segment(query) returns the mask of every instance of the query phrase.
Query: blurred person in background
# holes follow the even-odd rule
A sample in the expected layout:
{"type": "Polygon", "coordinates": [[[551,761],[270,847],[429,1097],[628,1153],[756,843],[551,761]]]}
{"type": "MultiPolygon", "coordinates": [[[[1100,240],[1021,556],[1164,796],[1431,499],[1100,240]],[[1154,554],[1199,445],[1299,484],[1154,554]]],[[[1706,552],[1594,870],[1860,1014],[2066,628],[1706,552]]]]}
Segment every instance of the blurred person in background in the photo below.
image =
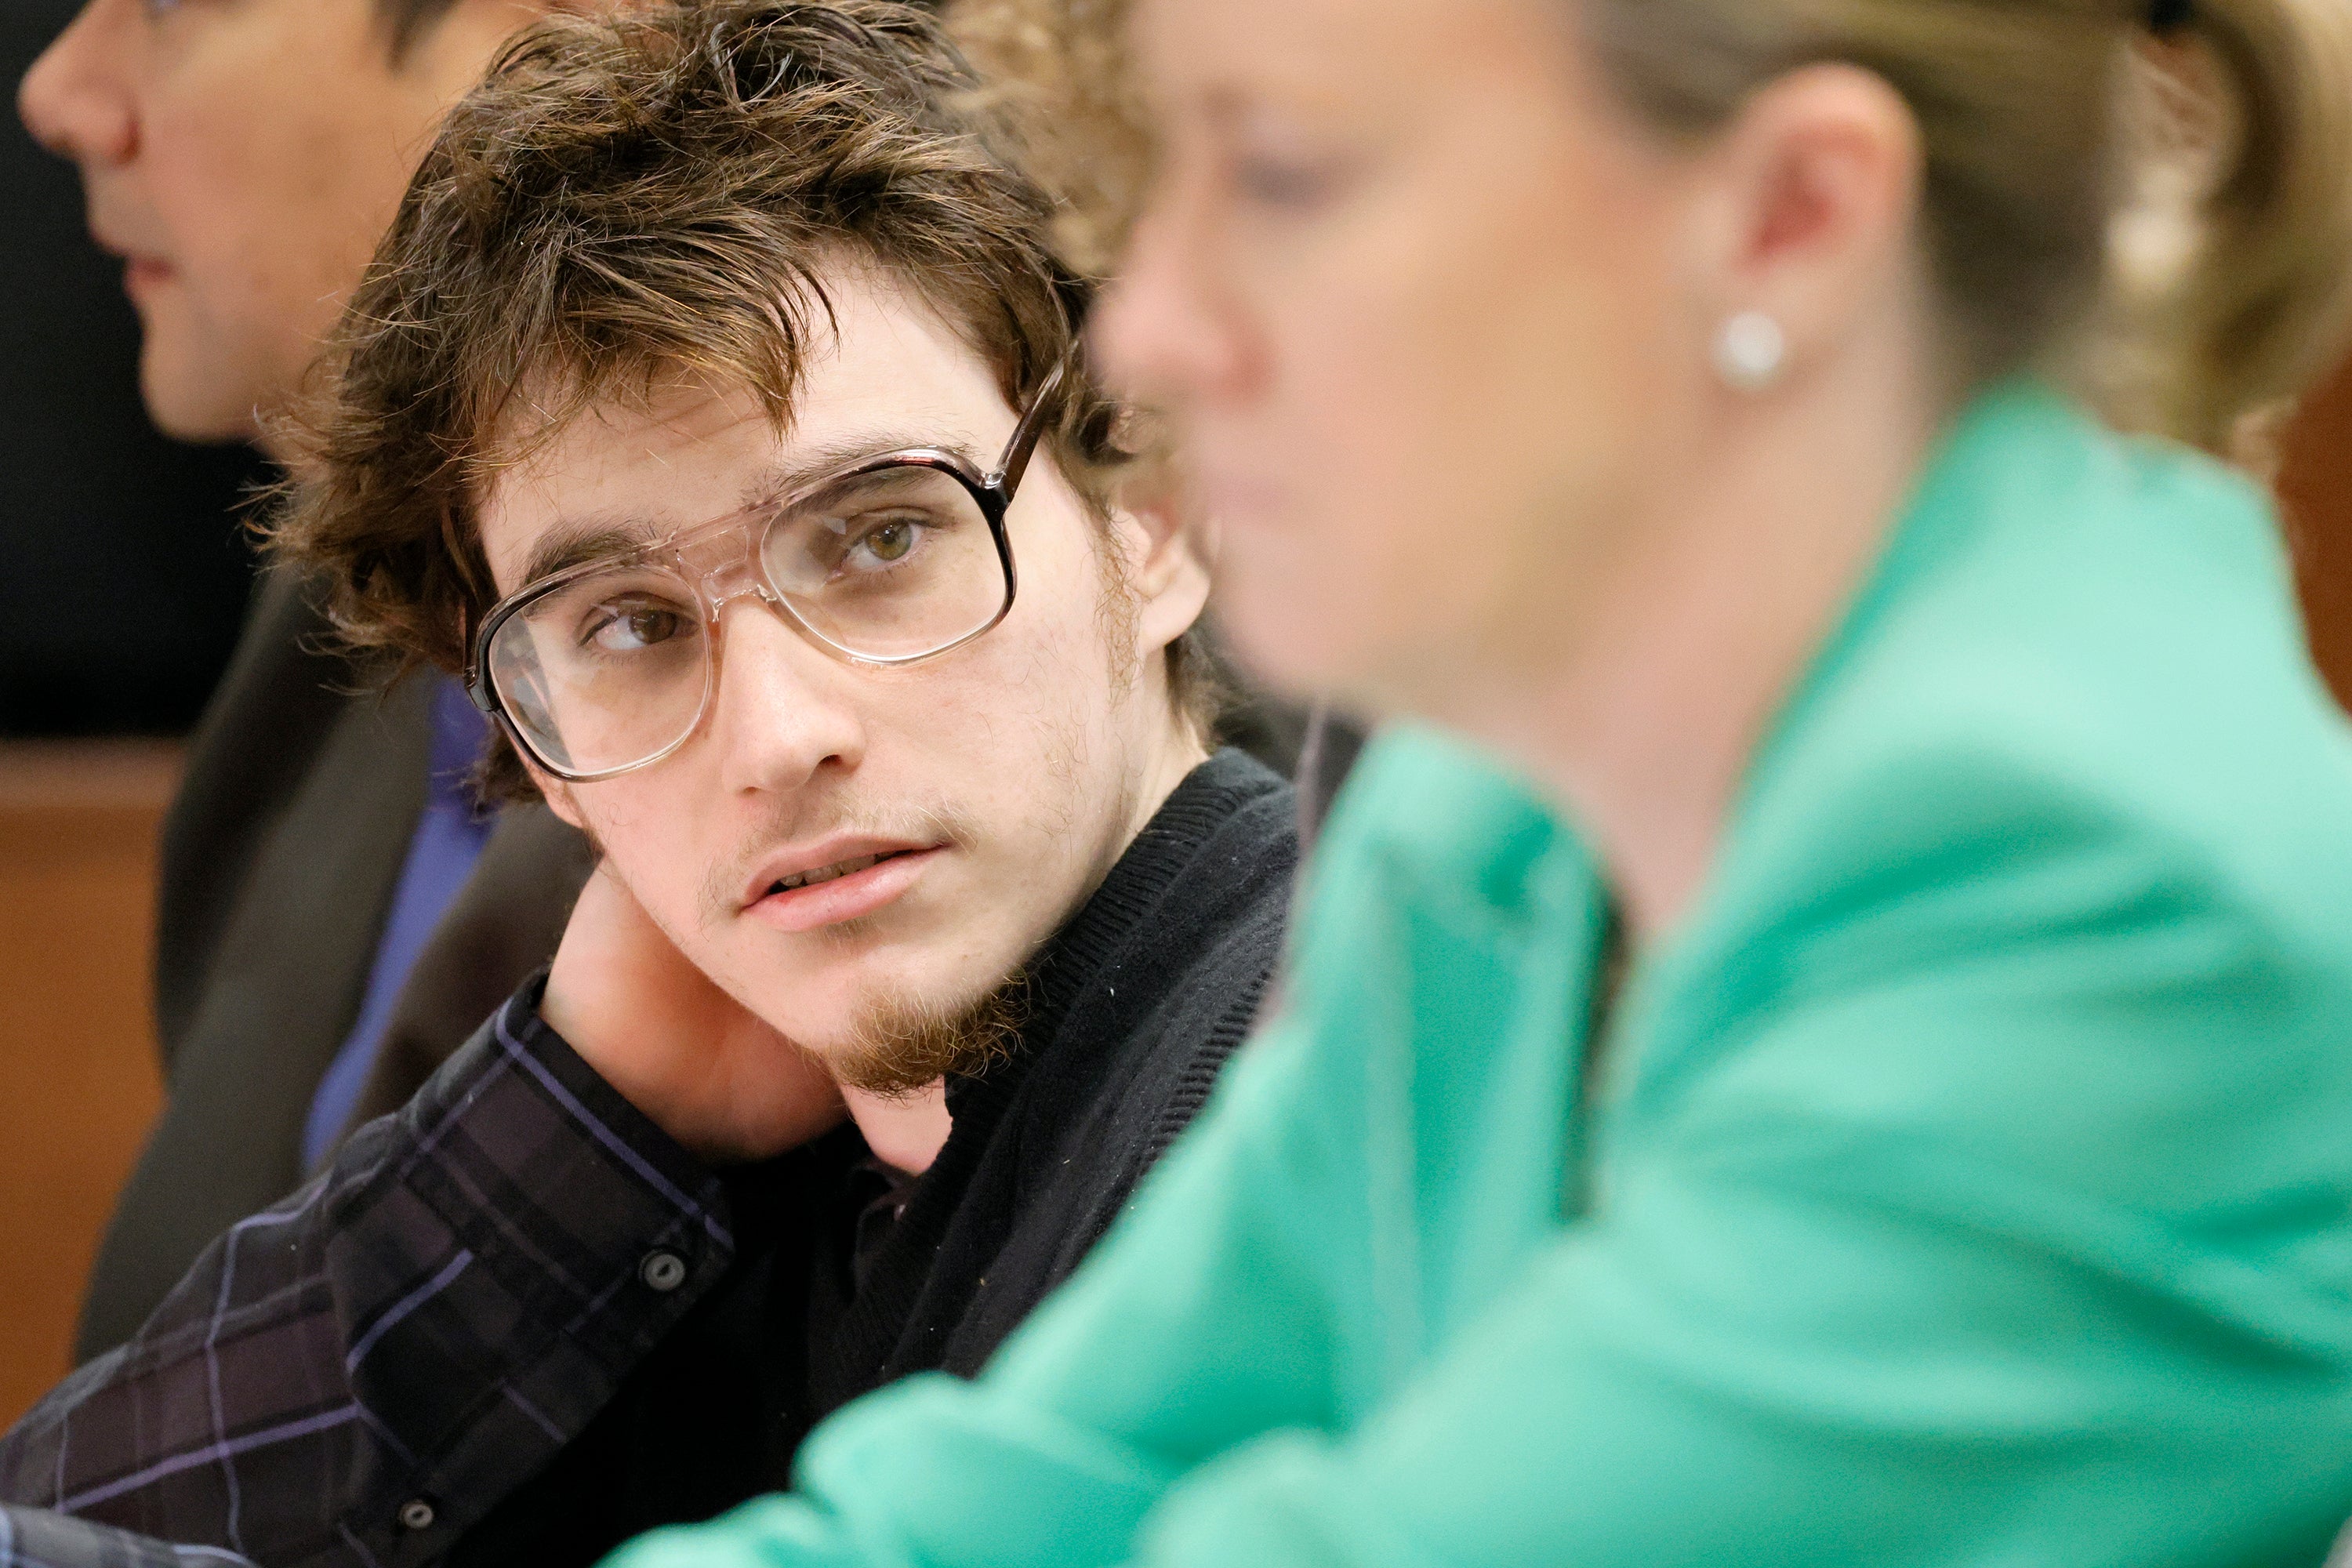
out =
{"type": "Polygon", "coordinates": [[[2341,352],[2352,294],[2352,13],[2335,0],[1467,0],[1437,13],[1404,0],[1138,0],[1136,31],[1160,128],[1157,187],[1097,330],[1125,377],[1171,407],[1220,544],[1225,626],[1260,672],[1415,720],[1377,739],[1317,849],[1284,1005],[1107,1242],[973,1383],[912,1379],[842,1412],[803,1447],[795,1494],[628,1550],[620,1568],[1315,1564],[2316,1564],[2352,1507],[2351,736],[2309,667],[2274,516],[2262,489],[2219,460],[2341,352]]]}
{"type": "MultiPolygon", "coordinates": [[[[980,72],[989,101],[1013,108],[1001,121],[1024,169],[1054,200],[1053,233],[1057,251],[1076,271],[1097,279],[1113,276],[1152,164],[1150,135],[1122,35],[1123,7],[1097,0],[950,0],[940,12],[958,45],[980,72]]],[[[1359,712],[1318,696],[1274,692],[1221,654],[1218,668],[1229,696],[1220,732],[1295,781],[1303,830],[1311,841],[1364,743],[1367,723],[1359,712]]],[[[1126,480],[1129,493],[1159,492],[1164,504],[1199,514],[1186,496],[1183,454],[1154,440],[1149,468],[1126,480]]],[[[1203,634],[1222,649],[1213,598],[1203,634]]]]}
{"type": "Polygon", "coordinates": [[[362,1131],[296,1201],[233,1226],[126,1347],[87,1365],[0,1442],[0,1497],[281,1563],[585,1563],[651,1525],[706,1518],[782,1484],[808,1426],[856,1395],[919,1370],[969,1374],[1084,1256],[1199,1106],[1255,1016],[1278,953],[1296,855],[1293,792],[1263,765],[1211,740],[1223,694],[1197,642],[1209,574],[1175,511],[1129,509],[1129,424],[1073,359],[1092,289],[1054,258],[1043,194],[986,152],[970,77],[923,12],[878,1],[707,3],[532,33],[449,119],[353,303],[291,465],[300,483],[279,538],[313,566],[347,637],[457,671],[505,725],[498,777],[541,792],[605,851],[543,984],[531,984],[398,1115],[362,1131]]]}
{"type": "MultiPolygon", "coordinates": [[[[223,1226],[282,1197],[321,1163],[353,1118],[399,1103],[552,948],[589,860],[578,837],[537,808],[484,816],[468,787],[486,726],[452,682],[417,679],[378,695],[372,670],[334,650],[311,584],[281,571],[265,579],[230,669],[195,738],[183,789],[165,826],[155,998],[168,1106],[122,1198],[89,1286],[79,1348],[86,1357],[128,1338],[223,1226]]],[[[353,287],[439,117],[512,32],[551,6],[537,0],[90,0],[24,78],[19,110],[32,134],[80,169],[92,236],[116,256],[142,331],[140,384],[154,424],[183,442],[278,444],[272,429],[353,287]]]]}
{"type": "MultiPolygon", "coordinates": [[[[138,324],[121,286],[121,269],[89,241],[73,171],[47,154],[19,125],[0,126],[0,189],[9,193],[9,224],[0,242],[0,359],[11,371],[0,401],[0,543],[11,568],[0,580],[0,736],[182,735],[194,722],[229,657],[246,609],[254,563],[232,509],[266,470],[243,446],[193,447],[163,438],[142,412],[137,391],[138,324]]],[[[15,82],[76,10],[78,0],[20,0],[0,10],[0,81],[15,82]]]]}

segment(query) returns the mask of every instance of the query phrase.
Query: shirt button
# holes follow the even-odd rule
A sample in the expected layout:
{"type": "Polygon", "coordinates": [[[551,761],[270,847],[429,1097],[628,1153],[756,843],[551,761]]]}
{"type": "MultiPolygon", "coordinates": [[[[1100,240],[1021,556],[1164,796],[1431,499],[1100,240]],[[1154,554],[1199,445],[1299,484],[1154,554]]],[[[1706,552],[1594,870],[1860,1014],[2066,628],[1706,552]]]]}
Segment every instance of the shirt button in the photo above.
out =
{"type": "Polygon", "coordinates": [[[676,1253],[666,1250],[656,1250],[646,1255],[640,1267],[640,1278],[646,1286],[656,1292],[667,1293],[676,1290],[685,1282],[688,1272],[686,1262],[676,1253]]]}
{"type": "Polygon", "coordinates": [[[415,1499],[403,1505],[398,1512],[398,1520],[403,1528],[412,1531],[422,1531],[431,1528],[436,1518],[435,1508],[425,1500],[415,1499]]]}

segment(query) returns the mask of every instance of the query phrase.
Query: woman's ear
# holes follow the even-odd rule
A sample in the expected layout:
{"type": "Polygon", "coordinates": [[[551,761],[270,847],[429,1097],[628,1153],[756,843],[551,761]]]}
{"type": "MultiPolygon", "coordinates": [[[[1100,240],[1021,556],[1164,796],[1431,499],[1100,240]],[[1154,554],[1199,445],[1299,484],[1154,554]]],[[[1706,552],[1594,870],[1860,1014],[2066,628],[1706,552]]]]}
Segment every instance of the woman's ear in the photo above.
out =
{"type": "Polygon", "coordinates": [[[1845,338],[1855,322],[1892,305],[1909,308],[1926,266],[1917,227],[1925,178],[1923,138],[1908,104],[1885,79],[1857,67],[1828,63],[1799,69],[1758,91],[1708,155],[1713,163],[1700,205],[1701,305],[1721,322],[1751,313],[1767,317],[1784,333],[1790,367],[1797,370],[1845,338]]]}

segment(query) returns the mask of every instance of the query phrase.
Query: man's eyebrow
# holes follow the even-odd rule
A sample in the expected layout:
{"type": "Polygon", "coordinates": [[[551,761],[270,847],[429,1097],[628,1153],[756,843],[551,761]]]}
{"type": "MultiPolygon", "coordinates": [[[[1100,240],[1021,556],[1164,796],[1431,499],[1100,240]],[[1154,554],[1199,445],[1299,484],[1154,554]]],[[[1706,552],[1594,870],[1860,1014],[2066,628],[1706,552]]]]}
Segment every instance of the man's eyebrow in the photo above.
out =
{"type": "Polygon", "coordinates": [[[863,432],[796,451],[790,460],[767,468],[745,489],[746,508],[764,507],[836,472],[895,452],[915,449],[942,452],[961,458],[983,473],[997,460],[994,450],[982,457],[974,443],[964,437],[942,436],[936,426],[920,431],[884,430],[863,432]]]}
{"type": "Polygon", "coordinates": [[[641,551],[656,542],[659,534],[654,525],[643,520],[618,521],[559,521],[541,535],[525,562],[521,580],[527,588],[554,574],[580,565],[619,558],[641,551]]]}
{"type": "MultiPolygon", "coordinates": [[[[982,458],[972,441],[956,437],[941,437],[935,426],[923,431],[883,430],[859,433],[800,450],[790,460],[761,469],[744,489],[745,510],[764,507],[832,474],[900,450],[925,449],[958,457],[982,471],[995,461],[995,453],[982,458]]],[[[581,565],[620,558],[652,547],[677,531],[639,517],[618,521],[588,519],[557,521],[540,536],[524,563],[522,585],[531,586],[556,574],[581,565]]]]}

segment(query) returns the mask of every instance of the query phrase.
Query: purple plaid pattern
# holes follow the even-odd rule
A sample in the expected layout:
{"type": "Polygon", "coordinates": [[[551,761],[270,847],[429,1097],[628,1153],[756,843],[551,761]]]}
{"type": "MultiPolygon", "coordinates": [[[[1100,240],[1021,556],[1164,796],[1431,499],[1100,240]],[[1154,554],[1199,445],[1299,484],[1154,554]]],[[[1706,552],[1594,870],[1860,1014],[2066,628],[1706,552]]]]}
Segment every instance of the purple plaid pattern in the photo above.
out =
{"type": "Polygon", "coordinates": [[[249,1568],[247,1560],[214,1547],[175,1546],[140,1538],[109,1527],[58,1514],[0,1506],[0,1568],[249,1568]]]}
{"type": "Polygon", "coordinates": [[[131,1343],[77,1372],[0,1443],[0,1500],[25,1508],[0,1513],[0,1568],[138,1568],[247,1560],[263,1567],[398,1568],[432,1561],[580,1432],[639,1362],[726,1271],[735,1252],[719,1184],[538,1021],[536,984],[509,1004],[401,1113],[362,1131],[322,1174],[279,1207],[244,1221],[216,1241],[131,1343]],[[83,1521],[154,1539],[142,1542],[83,1521]]]}

